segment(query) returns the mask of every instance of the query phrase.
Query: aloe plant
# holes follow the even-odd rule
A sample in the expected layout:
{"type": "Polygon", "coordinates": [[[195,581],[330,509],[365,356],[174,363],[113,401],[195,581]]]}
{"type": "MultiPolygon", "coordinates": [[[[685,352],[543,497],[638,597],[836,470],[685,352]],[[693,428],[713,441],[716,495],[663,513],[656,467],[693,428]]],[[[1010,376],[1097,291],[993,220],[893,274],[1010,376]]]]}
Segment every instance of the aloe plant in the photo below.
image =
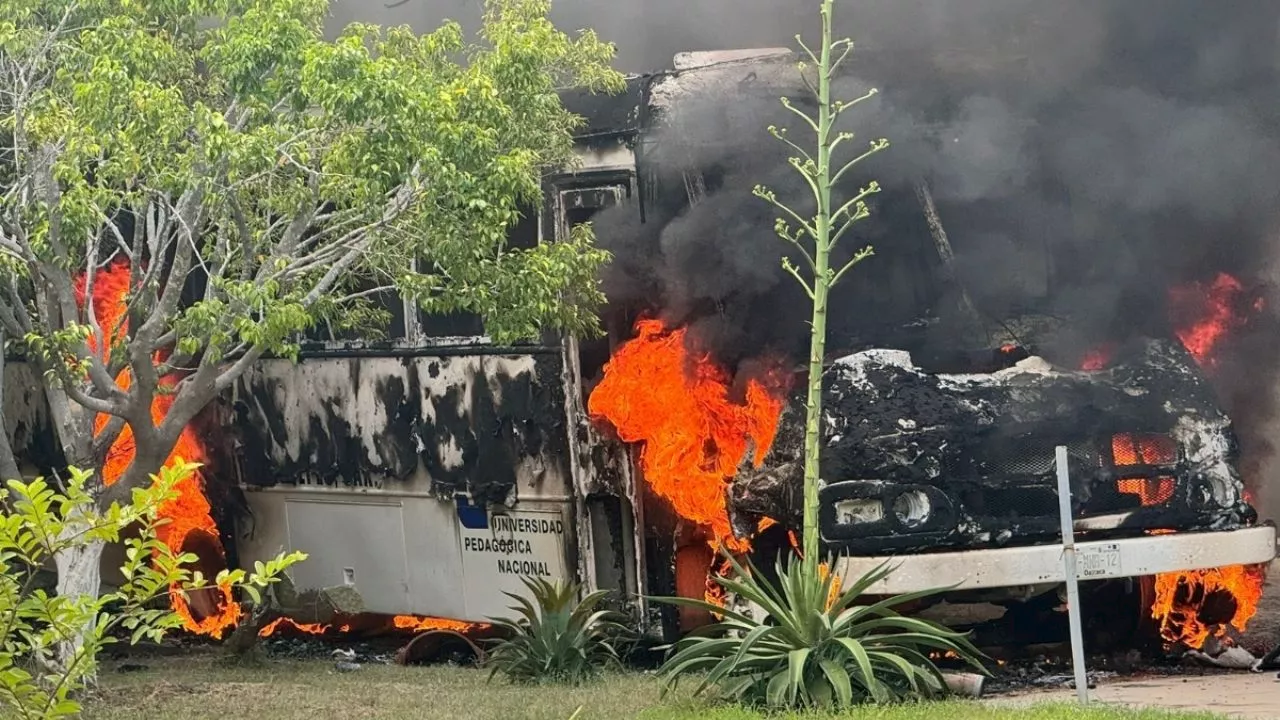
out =
{"type": "Polygon", "coordinates": [[[618,645],[632,634],[622,621],[626,618],[615,612],[597,609],[608,591],[596,591],[579,600],[581,587],[574,583],[550,582],[537,578],[521,578],[529,591],[529,598],[511,593],[504,593],[518,603],[510,608],[518,614],[515,618],[492,618],[495,627],[503,636],[492,649],[488,661],[492,668],[490,679],[499,674],[514,682],[526,683],[547,682],[578,684],[594,677],[603,669],[620,667],[621,663],[618,645]]]}
{"type": "Polygon", "coordinates": [[[687,677],[697,679],[694,695],[739,703],[776,708],[846,707],[863,702],[888,702],[942,695],[946,688],[941,673],[930,658],[930,653],[950,653],[984,674],[981,654],[964,635],[934,623],[900,614],[895,608],[941,592],[933,589],[870,601],[864,594],[892,572],[883,565],[840,591],[838,573],[811,573],[799,559],[778,562],[776,583],[762,577],[751,563],[745,568],[730,556],[733,576],[714,578],[728,593],[757,607],[763,617],[689,598],[661,598],[665,602],[713,611],[724,619],[676,642],[660,671],[666,693],[687,677]]]}

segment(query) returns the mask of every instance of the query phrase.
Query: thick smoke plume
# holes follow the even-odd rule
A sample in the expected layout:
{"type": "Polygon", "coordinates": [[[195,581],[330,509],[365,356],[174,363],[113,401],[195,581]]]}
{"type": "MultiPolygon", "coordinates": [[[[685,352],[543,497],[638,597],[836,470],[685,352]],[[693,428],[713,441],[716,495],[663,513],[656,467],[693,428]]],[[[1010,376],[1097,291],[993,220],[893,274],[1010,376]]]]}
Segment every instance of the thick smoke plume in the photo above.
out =
{"type": "MultiPolygon", "coordinates": [[[[918,180],[927,180],[956,254],[955,271],[986,327],[1020,333],[1019,317],[1054,318],[1058,330],[1028,338],[1067,357],[1102,342],[1140,334],[1169,334],[1168,293],[1174,287],[1229,272],[1267,300],[1265,310],[1225,342],[1214,378],[1242,436],[1245,472],[1256,488],[1271,469],[1270,436],[1280,332],[1272,281],[1280,242],[1280,124],[1275,92],[1280,85],[1280,5],[1270,0],[870,0],[838,4],[839,33],[859,43],[840,93],[847,98],[874,84],[882,94],[848,117],[861,142],[884,136],[894,143],[849,184],[853,188],[874,177],[887,187],[848,248],[873,243],[878,255],[856,270],[831,305],[835,351],[891,342],[929,352],[997,339],[939,330],[956,327],[957,288],[937,280],[940,264],[913,189],[918,180]],[[923,315],[943,320],[925,328],[910,323],[923,315]]],[[[614,310],[629,316],[647,310],[692,327],[689,336],[731,367],[769,351],[803,359],[808,302],[779,265],[787,246],[772,235],[774,213],[749,191],[760,182],[792,201],[805,193],[783,164],[787,153],[765,130],[769,124],[800,126],[778,106],[776,95],[735,88],[712,88],[681,101],[679,122],[642,145],[644,215],[623,207],[596,218],[597,235],[618,257],[605,279],[614,310]]],[[[619,46],[619,65],[634,72],[669,68],[672,54],[686,50],[789,46],[796,32],[815,38],[817,3],[773,0],[649,0],[629,3],[557,0],[552,13],[563,28],[592,27],[619,46]]],[[[387,8],[347,2],[337,6],[337,18],[411,23],[424,30],[445,15],[473,21],[479,0],[387,8]]],[[[792,98],[805,94],[797,81],[792,98]]]]}
{"type": "MultiPolygon", "coordinates": [[[[965,287],[982,309],[997,316],[1045,300],[1080,325],[1121,324],[1088,329],[1099,333],[1126,332],[1128,324],[1161,320],[1168,286],[1221,270],[1254,278],[1268,264],[1280,185],[1280,153],[1273,101],[1280,11],[1261,2],[1224,7],[1206,1],[1061,3],[1049,1],[978,0],[963,3],[918,1],[853,5],[845,15],[863,31],[853,70],[867,82],[850,80],[842,94],[849,97],[871,82],[883,90],[874,107],[849,118],[865,139],[887,135],[895,146],[868,166],[867,176],[902,191],[918,176],[929,180],[952,239],[965,287]]],[[[673,306],[687,305],[691,291],[706,299],[749,296],[775,288],[783,278],[775,262],[784,248],[771,234],[772,213],[749,193],[754,183],[772,184],[786,198],[805,194],[783,165],[784,149],[764,132],[768,124],[798,125],[770,98],[722,92],[685,100],[678,132],[667,133],[648,156],[665,186],[645,224],[661,229],[628,232],[629,218],[612,234],[610,217],[599,220],[602,238],[627,259],[611,279],[624,298],[630,281],[662,282],[673,306]],[[689,213],[680,208],[680,176],[671,174],[691,165],[707,173],[708,197],[689,213]],[[636,249],[635,235],[655,237],[658,244],[636,249]]],[[[902,233],[900,198],[891,191],[880,198],[881,219],[864,227],[862,238],[887,254],[902,233]]],[[[874,259],[865,268],[870,276],[884,271],[874,259]]]]}
{"type": "MultiPolygon", "coordinates": [[[[869,3],[848,13],[862,30],[851,77],[842,79],[840,96],[852,98],[874,83],[883,93],[847,119],[863,141],[885,135],[895,143],[849,183],[846,193],[874,177],[887,187],[847,250],[871,242],[878,252],[832,300],[833,344],[838,350],[893,343],[936,355],[949,348],[998,342],[999,331],[1017,336],[1031,315],[1056,329],[1023,337],[1068,364],[1093,346],[1138,335],[1170,334],[1169,289],[1227,272],[1241,279],[1253,294],[1270,292],[1280,209],[1280,132],[1274,107],[1280,9],[1263,3],[1097,1],[1077,3],[998,0],[952,3],[869,3]],[[987,333],[956,333],[957,289],[939,280],[939,261],[913,189],[919,180],[928,181],[956,255],[955,270],[987,333]],[[930,314],[940,321],[922,331],[911,321],[930,314]]],[[[757,182],[772,186],[783,197],[800,200],[806,191],[785,166],[786,149],[765,133],[769,124],[799,126],[772,97],[741,87],[709,88],[681,97],[675,119],[641,150],[648,178],[645,217],[623,207],[597,218],[597,233],[618,258],[605,279],[612,303],[633,313],[647,305],[671,321],[692,326],[691,338],[730,366],[769,350],[803,358],[808,305],[779,263],[788,246],[772,235],[773,211],[749,192],[757,182]]],[[[1275,314],[1265,310],[1224,342],[1214,378],[1240,430],[1246,475],[1270,505],[1259,481],[1270,469],[1275,352],[1280,341],[1275,314]]],[[[790,97],[804,95],[798,80],[790,97]]]]}

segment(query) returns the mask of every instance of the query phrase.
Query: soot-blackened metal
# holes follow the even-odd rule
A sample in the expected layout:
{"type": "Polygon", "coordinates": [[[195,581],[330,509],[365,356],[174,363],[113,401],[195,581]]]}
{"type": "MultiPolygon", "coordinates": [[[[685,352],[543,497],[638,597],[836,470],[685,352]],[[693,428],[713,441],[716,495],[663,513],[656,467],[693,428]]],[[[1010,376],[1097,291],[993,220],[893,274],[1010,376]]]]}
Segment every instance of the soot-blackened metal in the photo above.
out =
{"type": "MultiPolygon", "coordinates": [[[[1143,340],[1118,351],[1114,366],[1098,373],[1058,369],[1039,357],[1028,357],[1010,368],[984,374],[931,374],[915,366],[906,351],[868,350],[837,360],[824,372],[821,475],[825,484],[820,522],[828,546],[855,551],[996,546],[1052,536],[1056,531],[1056,493],[1053,489],[1053,447],[1066,444],[1071,450],[1074,510],[1093,532],[1136,535],[1151,529],[1193,530],[1238,527],[1254,520],[1253,510],[1242,500],[1243,486],[1235,465],[1237,450],[1231,424],[1191,356],[1175,341],[1143,340]],[[1112,435],[1137,432],[1170,434],[1180,447],[1178,462],[1166,467],[1114,466],[1110,454],[1112,435]],[[1174,477],[1175,495],[1163,505],[1142,508],[1135,496],[1118,493],[1119,477],[1174,477]],[[852,498],[886,505],[881,523],[839,524],[835,519],[834,503],[852,498]],[[907,528],[888,507],[905,490],[929,497],[932,510],[928,520],[907,528]]],[[[804,410],[803,397],[796,394],[784,409],[776,442],[761,469],[743,466],[729,489],[729,507],[736,532],[747,535],[763,515],[799,526],[804,410]]]]}

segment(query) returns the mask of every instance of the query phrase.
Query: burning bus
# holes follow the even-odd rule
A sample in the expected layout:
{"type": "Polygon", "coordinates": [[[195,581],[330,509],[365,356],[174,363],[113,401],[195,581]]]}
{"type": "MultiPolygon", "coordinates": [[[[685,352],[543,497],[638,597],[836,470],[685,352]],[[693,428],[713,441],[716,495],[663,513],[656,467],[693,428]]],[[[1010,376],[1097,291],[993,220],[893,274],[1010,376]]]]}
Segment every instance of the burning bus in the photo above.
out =
{"type": "MultiPolygon", "coordinates": [[[[781,51],[678,55],[674,72],[633,78],[618,97],[565,94],[568,105],[585,117],[575,171],[549,180],[546,206],[515,232],[516,242],[550,242],[586,221],[616,257],[606,279],[605,339],[556,338],[539,345],[495,349],[472,318],[425,318],[409,307],[398,315],[405,340],[377,348],[338,338],[313,346],[300,365],[265,361],[235,391],[236,467],[253,522],[236,531],[241,563],[293,546],[313,555],[296,573],[301,586],[354,585],[370,610],[478,620],[500,612],[522,574],[583,581],[591,588],[613,589],[651,634],[670,638],[708,618],[650,605],[645,597],[666,594],[713,598],[723,550],[768,562],[791,548],[799,521],[802,375],[795,360],[804,322],[779,323],[805,305],[783,285],[769,207],[751,198],[747,174],[782,159],[753,144],[747,163],[736,131],[761,137],[780,94],[796,93],[793,57],[781,51]]],[[[1198,647],[1210,633],[1243,628],[1256,609],[1265,565],[1275,554],[1275,529],[1259,521],[1241,482],[1237,436],[1207,377],[1220,335],[1246,319],[1260,299],[1232,278],[1171,289],[1169,312],[1139,332],[1085,332],[1061,313],[1030,307],[992,318],[955,268],[966,238],[990,219],[959,214],[952,224],[926,183],[913,177],[886,182],[885,219],[867,230],[879,254],[864,266],[869,282],[833,299],[833,355],[824,376],[822,538],[848,577],[890,559],[900,567],[874,590],[891,593],[955,584],[959,597],[994,599],[1021,608],[1060,607],[1054,447],[1069,447],[1074,513],[1088,588],[1121,587],[1159,638],[1198,647]]]]}
{"type": "MultiPolygon", "coordinates": [[[[781,95],[801,96],[791,54],[767,50],[677,55],[674,71],[632,78],[616,98],[565,93],[565,103],[584,117],[577,168],[548,180],[546,202],[511,231],[513,245],[553,242],[586,221],[615,256],[606,276],[605,338],[552,337],[511,348],[492,345],[475,316],[428,316],[395,295],[383,298],[394,319],[385,343],[316,330],[298,360],[263,359],[193,426],[187,456],[202,461],[200,547],[201,562],[246,566],[289,548],[311,555],[291,572],[294,587],[312,597],[358,596],[358,602],[270,623],[261,633],[357,631],[359,612],[393,618],[395,628],[467,631],[506,611],[524,576],[581,581],[590,589],[609,589],[651,636],[670,639],[709,618],[649,603],[654,595],[719,598],[711,580],[727,551],[768,564],[794,547],[800,514],[803,369],[805,302],[782,271],[771,209],[750,195],[757,182],[785,191],[785,157],[766,134],[781,95]]],[[[820,535],[847,579],[889,560],[899,567],[872,591],[886,594],[954,585],[953,598],[998,601],[1013,614],[1051,612],[1061,605],[1054,448],[1069,448],[1073,512],[1087,589],[1132,599],[1133,617],[1166,643],[1200,647],[1208,637],[1243,630],[1257,608],[1266,565],[1275,557],[1275,527],[1259,521],[1241,473],[1240,441],[1212,380],[1225,338],[1264,309],[1265,297],[1225,272],[1206,280],[1134,287],[1142,312],[1073,314],[1053,301],[1080,297],[1079,287],[1062,290],[1061,248],[1016,246],[1019,292],[997,297],[990,288],[1005,285],[1005,251],[971,266],[974,241],[1008,234],[998,203],[935,198],[916,147],[936,148],[948,129],[904,122],[902,108],[881,106],[869,123],[914,134],[901,167],[883,168],[884,199],[858,239],[878,251],[832,299],[830,358],[825,371],[820,535]]],[[[45,410],[24,382],[7,382],[16,444],[39,466],[45,410]]],[[[233,603],[206,599],[187,608],[189,630],[227,630],[233,603]]],[[[846,96],[865,87],[853,77],[841,80],[846,96]]]]}
{"type": "MultiPolygon", "coordinates": [[[[863,236],[878,252],[831,301],[830,353],[823,383],[821,535],[847,578],[889,561],[899,568],[872,590],[889,594],[953,585],[959,597],[1016,602],[1017,613],[1062,608],[1054,447],[1068,446],[1076,533],[1082,541],[1082,573],[1093,589],[1124,593],[1150,615],[1129,617],[1167,642],[1199,647],[1210,634],[1244,626],[1257,608],[1265,565],[1275,554],[1274,528],[1259,522],[1241,477],[1239,441],[1212,382],[1224,338],[1260,316],[1266,299],[1228,274],[1170,285],[1162,308],[1148,308],[1146,322],[1075,316],[1056,305],[1053,249],[1029,264],[1050,269],[1040,277],[1022,277],[1017,300],[997,307],[959,269],[974,236],[1000,231],[1000,218],[973,203],[938,203],[911,156],[906,169],[875,168],[888,196],[863,236]]],[[[611,338],[582,352],[592,426],[629,449],[645,506],[651,581],[664,592],[701,594],[722,550],[753,554],[765,564],[794,545],[802,488],[803,370],[807,304],[778,268],[784,244],[773,237],[771,209],[750,195],[755,182],[785,188],[785,153],[772,151],[761,129],[787,121],[777,98],[803,96],[788,52],[764,51],[679,55],[675,72],[648,79],[633,116],[645,125],[631,142],[637,170],[630,203],[603,208],[593,219],[598,234],[616,256],[607,281],[611,338]]],[[[908,128],[908,155],[947,129],[911,127],[904,109],[881,105],[859,120],[875,131],[908,128]]],[[[866,84],[844,77],[844,97],[862,96],[866,84]]],[[[706,620],[684,613],[683,630],[706,620]]]]}

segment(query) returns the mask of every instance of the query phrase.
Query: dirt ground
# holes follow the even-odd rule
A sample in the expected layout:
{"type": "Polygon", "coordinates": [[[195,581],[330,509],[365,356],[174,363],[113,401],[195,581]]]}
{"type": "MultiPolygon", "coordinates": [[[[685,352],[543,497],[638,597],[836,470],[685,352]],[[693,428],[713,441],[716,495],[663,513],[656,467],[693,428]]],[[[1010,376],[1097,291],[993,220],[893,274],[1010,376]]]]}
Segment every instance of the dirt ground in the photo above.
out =
{"type": "MultiPolygon", "coordinates": [[[[1242,672],[1216,673],[1199,676],[1166,676],[1101,683],[1089,696],[1094,702],[1139,708],[1190,711],[1209,711],[1244,720],[1275,720],[1280,717],[1280,682],[1274,672],[1257,674],[1242,672]]],[[[1027,705],[1048,701],[1070,702],[1075,700],[1074,690],[1057,690],[999,697],[989,701],[996,706],[1027,705]]]]}

